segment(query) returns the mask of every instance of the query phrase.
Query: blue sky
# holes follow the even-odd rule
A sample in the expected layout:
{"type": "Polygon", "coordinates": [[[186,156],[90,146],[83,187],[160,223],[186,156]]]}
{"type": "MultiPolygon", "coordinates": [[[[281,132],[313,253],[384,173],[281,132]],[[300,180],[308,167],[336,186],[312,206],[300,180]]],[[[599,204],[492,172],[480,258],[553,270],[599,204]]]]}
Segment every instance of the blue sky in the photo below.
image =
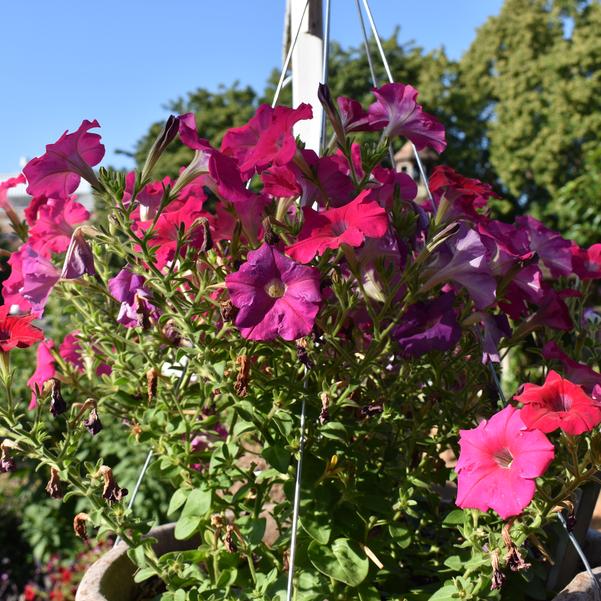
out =
{"type": "MultiPolygon", "coordinates": [[[[130,167],[129,159],[114,154],[115,148],[130,149],[152,122],[167,117],[162,104],[200,86],[210,89],[237,80],[261,90],[272,68],[280,65],[285,0],[8,0],[0,3],[0,21],[3,25],[0,41],[0,174],[17,171],[20,156],[31,158],[42,153],[44,145],[57,139],[63,131],[76,129],[84,117],[99,120],[108,155],[102,163],[130,167]]],[[[401,26],[400,41],[412,41],[428,50],[444,46],[451,58],[459,58],[474,38],[476,29],[491,15],[498,13],[503,0],[371,0],[370,4],[381,35],[389,36],[397,24],[401,26]]],[[[359,44],[361,40],[354,0],[332,0],[332,37],[346,46],[359,44]]]]}

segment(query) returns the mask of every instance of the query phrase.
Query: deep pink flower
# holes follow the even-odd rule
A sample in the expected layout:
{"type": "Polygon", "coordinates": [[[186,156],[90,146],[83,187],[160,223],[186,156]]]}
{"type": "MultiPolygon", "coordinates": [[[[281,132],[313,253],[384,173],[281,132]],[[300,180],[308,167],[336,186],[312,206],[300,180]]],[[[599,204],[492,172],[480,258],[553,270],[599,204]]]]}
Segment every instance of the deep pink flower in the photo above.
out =
{"type": "Polygon", "coordinates": [[[279,336],[286,340],[294,340],[309,334],[312,330],[321,299],[318,269],[300,265],[268,245],[264,243],[259,249],[249,252],[247,260],[238,271],[226,276],[226,285],[233,305],[239,309],[235,322],[243,337],[253,340],[271,340],[279,336]]]}
{"type": "MultiPolygon", "coordinates": [[[[81,354],[82,350],[77,337],[79,333],[77,330],[66,335],[59,347],[59,355],[66,361],[75,367],[79,372],[83,372],[85,368],[83,359],[81,354]]],[[[96,376],[106,375],[110,375],[112,371],[112,367],[103,362],[96,367],[96,376]]],[[[94,348],[96,356],[102,360],[102,355],[98,349],[94,348]]]]}
{"type": "Polygon", "coordinates": [[[179,123],[179,136],[183,144],[196,151],[204,151],[212,149],[208,140],[199,137],[196,124],[195,114],[191,112],[189,113],[183,114],[178,117],[179,123]]]}
{"type": "Polygon", "coordinates": [[[37,253],[27,245],[23,246],[22,265],[22,272],[23,282],[19,292],[31,305],[32,313],[37,317],[41,317],[51,291],[60,278],[59,272],[53,264],[45,257],[37,253]]]}
{"type": "Polygon", "coordinates": [[[358,195],[355,200],[341,207],[318,212],[308,207],[304,207],[304,223],[296,243],[287,248],[286,252],[293,258],[302,263],[308,263],[318,254],[322,254],[327,249],[335,249],[344,244],[354,247],[359,247],[365,241],[366,237],[380,238],[386,234],[388,227],[388,217],[386,212],[377,202],[364,200],[370,190],[365,190],[358,195]]]}
{"type": "Polygon", "coordinates": [[[371,123],[374,128],[382,129],[387,137],[404,136],[413,142],[417,150],[421,150],[428,145],[440,153],[445,149],[446,145],[444,127],[431,115],[423,111],[422,107],[416,101],[419,92],[411,86],[398,83],[389,83],[372,91],[378,100],[368,108],[371,123]]]}
{"type": "Polygon", "coordinates": [[[251,241],[256,241],[259,235],[264,210],[269,201],[265,195],[252,192],[244,185],[240,171],[235,160],[215,150],[209,161],[209,172],[216,187],[215,191],[225,203],[225,208],[233,208],[243,227],[244,232],[251,241]]]}
{"type": "Polygon", "coordinates": [[[29,379],[27,384],[31,390],[31,400],[28,408],[31,410],[36,408],[39,394],[42,390],[45,382],[56,376],[56,366],[54,358],[51,353],[51,350],[54,346],[53,340],[46,339],[38,346],[37,353],[37,359],[36,370],[29,379]]]}
{"type": "Polygon", "coordinates": [[[572,265],[573,271],[581,280],[592,279],[601,279],[601,243],[594,244],[587,249],[582,248],[572,241],[570,249],[572,257],[572,265]]]}
{"type": "Polygon", "coordinates": [[[373,124],[368,113],[357,100],[342,96],[339,96],[337,101],[341,122],[345,132],[360,131],[373,131],[377,129],[373,124]]]}
{"type": "Polygon", "coordinates": [[[307,104],[301,104],[297,109],[281,106],[272,108],[268,105],[264,104],[258,108],[256,113],[247,124],[241,127],[229,129],[222,140],[221,151],[225,154],[236,158],[245,177],[253,174],[255,170],[262,171],[271,164],[283,165],[291,161],[296,151],[296,143],[292,130],[296,122],[312,118],[312,107],[307,104]]]}
{"type": "Polygon", "coordinates": [[[536,428],[544,432],[552,432],[558,428],[571,435],[578,435],[591,430],[601,422],[601,403],[592,399],[583,391],[581,387],[563,378],[556,372],[551,370],[542,386],[528,383],[524,385],[521,393],[513,398],[525,405],[521,411],[523,422],[530,428],[536,428]]]}
{"type": "Polygon", "coordinates": [[[456,468],[458,475],[457,506],[464,508],[474,508],[486,512],[490,507],[504,519],[520,514],[531,501],[535,493],[535,479],[543,474],[554,457],[554,447],[544,434],[538,430],[528,430],[518,410],[511,406],[507,406],[488,420],[484,420],[475,428],[467,430],[460,430],[460,454],[456,468]]]}
{"type": "Polygon", "coordinates": [[[398,198],[403,201],[411,201],[417,196],[417,186],[414,180],[408,174],[389,169],[382,167],[376,167],[373,171],[374,178],[381,185],[368,188],[370,192],[367,198],[370,200],[375,200],[382,206],[392,211],[394,198],[398,198]]]}
{"type": "MultiPolygon", "coordinates": [[[[195,196],[188,196],[183,199],[172,202],[160,215],[157,220],[147,245],[152,248],[156,248],[155,259],[156,266],[161,269],[176,258],[176,251],[181,228],[183,227],[187,241],[179,247],[179,256],[185,255],[189,247],[200,249],[205,242],[204,229],[198,225],[198,220],[204,218],[206,214],[202,211],[202,200],[195,196]]],[[[135,227],[141,235],[150,228],[152,222],[148,221],[136,222],[135,227]]]]}
{"type": "Polygon", "coordinates": [[[97,180],[92,168],[102,160],[106,149],[100,142],[100,135],[87,131],[100,126],[96,120],[92,121],[84,120],[77,131],[73,133],[66,132],[53,144],[47,145],[45,154],[30,161],[23,170],[28,182],[27,193],[33,196],[43,195],[66,200],[77,188],[82,177],[94,185],[97,185],[97,180]]]}
{"type": "MultiPolygon", "coordinates": [[[[163,198],[166,186],[172,184],[171,178],[167,175],[162,181],[152,182],[145,185],[136,195],[136,203],[146,209],[146,213],[145,218],[150,219],[155,215],[163,198]]],[[[135,171],[130,171],[125,178],[125,187],[122,199],[123,204],[127,206],[131,201],[135,185],[136,177],[135,171]]]]}
{"type": "Polygon", "coordinates": [[[297,177],[294,171],[289,166],[273,166],[262,172],[261,177],[263,184],[263,192],[271,196],[289,198],[298,196],[301,192],[301,188],[297,181],[297,177]]]}
{"type": "Polygon", "coordinates": [[[443,165],[435,166],[429,179],[429,187],[438,205],[443,196],[449,204],[444,216],[447,221],[460,217],[475,219],[481,217],[477,210],[485,207],[490,197],[501,198],[493,190],[491,186],[478,180],[463,176],[450,167],[443,165]]]}
{"type": "Polygon", "coordinates": [[[30,229],[30,238],[29,243],[34,250],[46,256],[52,253],[61,253],[67,250],[76,225],[89,219],[89,212],[79,203],[71,199],[64,200],[54,199],[49,199],[45,204],[39,207],[36,221],[30,229]]]}

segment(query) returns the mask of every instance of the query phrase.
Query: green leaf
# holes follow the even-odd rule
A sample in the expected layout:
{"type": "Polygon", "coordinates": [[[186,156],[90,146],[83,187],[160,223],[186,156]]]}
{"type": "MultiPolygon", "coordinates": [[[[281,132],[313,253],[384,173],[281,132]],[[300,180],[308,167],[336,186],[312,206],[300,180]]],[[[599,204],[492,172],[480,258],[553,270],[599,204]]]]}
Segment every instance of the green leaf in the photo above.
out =
{"type": "Polygon", "coordinates": [[[261,454],[273,468],[276,468],[279,472],[287,474],[291,456],[282,446],[276,445],[265,447],[261,454]]]}
{"type": "Polygon", "coordinates": [[[465,520],[466,513],[461,509],[457,509],[452,511],[445,517],[443,521],[443,525],[447,526],[448,525],[455,525],[464,524],[465,520]]]}
{"type": "Polygon", "coordinates": [[[319,512],[312,508],[304,514],[300,519],[300,525],[314,541],[322,545],[326,545],[329,541],[331,533],[331,516],[322,512],[319,512]]]}
{"type": "Polygon", "coordinates": [[[437,591],[430,597],[428,601],[448,601],[459,598],[459,594],[456,588],[453,584],[449,584],[444,586],[437,591]]]}
{"type": "Polygon", "coordinates": [[[403,549],[409,547],[412,541],[412,537],[411,532],[407,527],[401,525],[389,524],[389,532],[396,545],[403,549]]]}
{"type": "Polygon", "coordinates": [[[321,545],[314,541],[309,545],[308,553],[311,563],[322,573],[336,580],[344,583],[352,587],[356,587],[367,577],[369,566],[368,559],[357,544],[345,538],[338,538],[329,546],[321,545]]]}
{"type": "Polygon", "coordinates": [[[152,568],[142,568],[135,573],[134,578],[134,582],[138,583],[142,582],[150,578],[156,574],[155,570],[152,568]]]}
{"type": "Polygon", "coordinates": [[[167,512],[168,515],[172,515],[184,504],[188,497],[190,491],[186,489],[178,489],[173,495],[170,501],[167,512]]]}
{"type": "Polygon", "coordinates": [[[203,516],[210,510],[211,504],[211,491],[201,488],[193,490],[189,495],[185,503],[182,513],[182,517],[197,516],[203,516]]]}
{"type": "Polygon", "coordinates": [[[203,520],[202,516],[184,516],[182,515],[176,524],[174,535],[177,540],[184,540],[190,538],[197,530],[203,520]]]}

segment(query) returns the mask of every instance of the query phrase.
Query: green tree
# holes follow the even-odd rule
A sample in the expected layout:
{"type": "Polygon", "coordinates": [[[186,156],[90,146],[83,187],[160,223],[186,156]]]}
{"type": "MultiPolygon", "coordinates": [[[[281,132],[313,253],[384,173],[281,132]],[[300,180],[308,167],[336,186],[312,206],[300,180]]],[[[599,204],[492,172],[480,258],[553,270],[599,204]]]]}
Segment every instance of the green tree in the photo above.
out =
{"type": "Polygon", "coordinates": [[[466,99],[479,108],[488,124],[487,134],[491,164],[504,190],[516,199],[521,209],[531,209],[549,217],[548,203],[558,190],[582,172],[587,151],[601,132],[601,6],[597,0],[506,0],[499,15],[490,18],[480,29],[475,40],[460,62],[460,78],[466,99]]]}

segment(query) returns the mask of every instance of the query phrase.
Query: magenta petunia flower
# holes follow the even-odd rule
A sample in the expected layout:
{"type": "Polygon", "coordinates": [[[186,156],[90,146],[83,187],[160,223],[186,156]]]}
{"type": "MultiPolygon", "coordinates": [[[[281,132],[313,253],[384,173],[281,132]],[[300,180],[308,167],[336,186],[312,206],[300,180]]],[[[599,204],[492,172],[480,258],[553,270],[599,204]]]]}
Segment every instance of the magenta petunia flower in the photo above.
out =
{"type": "Polygon", "coordinates": [[[431,115],[425,112],[416,101],[419,92],[411,86],[398,83],[389,83],[372,91],[378,100],[368,108],[371,125],[375,128],[382,129],[387,137],[404,136],[413,142],[418,151],[428,146],[440,153],[446,146],[444,126],[431,115]]]}
{"type": "Polygon", "coordinates": [[[36,370],[29,379],[27,384],[31,390],[31,397],[28,409],[35,409],[37,405],[38,395],[42,390],[45,382],[56,376],[56,367],[54,358],[50,352],[54,345],[53,341],[49,339],[44,339],[37,348],[37,359],[36,370]]]}
{"type": "Polygon", "coordinates": [[[131,328],[140,326],[147,327],[150,320],[156,320],[160,316],[160,312],[149,300],[150,296],[144,285],[145,279],[142,275],[135,274],[127,267],[120,271],[118,275],[108,280],[108,287],[111,294],[121,305],[117,321],[126,327],[131,328]]]}
{"type": "Polygon", "coordinates": [[[366,237],[379,238],[385,235],[388,229],[388,217],[386,211],[376,201],[365,201],[365,197],[369,194],[371,190],[364,190],[351,202],[341,207],[318,212],[308,207],[304,207],[304,223],[296,243],[286,249],[287,254],[301,263],[309,263],[317,254],[322,254],[327,249],[335,249],[344,244],[354,247],[358,247],[365,241],[366,237]]]}
{"type": "Polygon", "coordinates": [[[283,165],[291,161],[296,151],[296,143],[292,130],[296,122],[312,118],[312,109],[310,105],[304,103],[295,109],[279,106],[273,108],[265,104],[261,105],[247,124],[241,127],[229,129],[222,140],[221,151],[225,154],[236,158],[244,175],[250,177],[256,170],[261,171],[271,164],[283,165]]]}
{"type": "Polygon", "coordinates": [[[263,244],[259,249],[249,252],[247,260],[238,271],[226,276],[226,285],[233,305],[239,309],[235,322],[243,337],[252,340],[272,340],[279,336],[286,340],[295,340],[311,333],[321,300],[319,274],[317,269],[300,265],[267,244],[263,244]]]}
{"type": "Polygon", "coordinates": [[[339,96],[337,101],[341,122],[345,132],[360,131],[373,131],[377,129],[373,124],[369,114],[358,101],[344,96],[339,96]]]}
{"type": "Polygon", "coordinates": [[[504,519],[517,515],[531,502],[536,490],[535,479],[543,475],[554,456],[554,446],[540,430],[528,430],[518,410],[511,406],[507,406],[488,420],[484,420],[475,428],[467,430],[460,430],[460,455],[455,469],[458,474],[458,484],[456,504],[463,508],[473,508],[485,511],[492,509],[504,519]]]}
{"type": "Polygon", "coordinates": [[[39,207],[36,221],[30,229],[30,238],[29,243],[34,250],[41,254],[48,255],[52,252],[61,253],[67,250],[76,225],[85,221],[89,218],[89,212],[79,203],[71,199],[63,200],[49,199],[46,203],[39,207]]]}
{"type": "Polygon", "coordinates": [[[558,277],[562,275],[570,275],[572,272],[572,254],[571,249],[572,243],[564,238],[558,233],[544,226],[541,222],[530,216],[521,216],[516,219],[516,225],[528,232],[530,239],[530,249],[535,252],[549,269],[554,277],[558,277]]]}
{"type": "Polygon", "coordinates": [[[77,188],[82,177],[94,185],[98,183],[92,167],[102,160],[106,149],[100,142],[100,135],[87,131],[100,126],[96,120],[92,121],[84,120],[77,131],[73,133],[66,132],[53,144],[47,145],[45,154],[30,161],[23,170],[28,183],[27,192],[33,196],[43,195],[66,200],[77,188]]]}
{"type": "Polygon", "coordinates": [[[523,422],[530,428],[535,428],[547,433],[559,429],[571,435],[578,435],[591,430],[601,422],[601,403],[588,396],[581,387],[563,378],[557,372],[550,370],[542,387],[529,383],[524,385],[521,393],[513,398],[525,405],[521,411],[523,422]]]}
{"type": "Polygon", "coordinates": [[[22,258],[22,285],[19,291],[20,295],[30,303],[32,313],[37,317],[41,317],[51,291],[60,278],[59,270],[45,257],[37,253],[27,245],[24,244],[22,258]]]}
{"type": "Polygon", "coordinates": [[[582,248],[572,241],[570,249],[572,256],[572,263],[573,271],[581,280],[592,279],[601,279],[601,243],[594,244],[588,248],[582,248]]]}

